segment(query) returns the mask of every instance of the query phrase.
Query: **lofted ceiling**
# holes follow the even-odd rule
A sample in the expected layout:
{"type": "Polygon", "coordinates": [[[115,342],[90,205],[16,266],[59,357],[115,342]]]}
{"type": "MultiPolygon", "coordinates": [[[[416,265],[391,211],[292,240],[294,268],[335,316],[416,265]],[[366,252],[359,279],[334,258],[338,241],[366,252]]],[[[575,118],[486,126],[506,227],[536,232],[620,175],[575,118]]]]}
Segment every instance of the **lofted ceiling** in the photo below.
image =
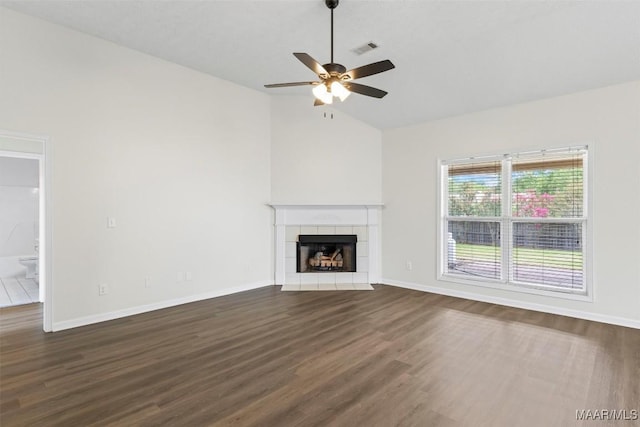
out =
{"type": "MultiPolygon", "coordinates": [[[[354,94],[343,103],[335,102],[334,107],[380,129],[409,125],[450,116],[575,92],[640,79],[640,1],[497,1],[342,0],[335,12],[335,60],[349,69],[388,58],[396,65],[396,69],[357,81],[389,91],[383,100],[354,94]],[[371,41],[380,46],[359,56],[353,50],[371,41]]],[[[292,52],[306,52],[321,63],[330,62],[330,13],[323,0],[255,1],[175,0],[171,1],[101,0],[28,0],[14,1],[0,0],[0,5],[93,35],[271,95],[301,95],[309,97],[309,108],[314,108],[310,87],[264,89],[263,84],[313,80],[315,75],[293,56],[292,52]]]]}

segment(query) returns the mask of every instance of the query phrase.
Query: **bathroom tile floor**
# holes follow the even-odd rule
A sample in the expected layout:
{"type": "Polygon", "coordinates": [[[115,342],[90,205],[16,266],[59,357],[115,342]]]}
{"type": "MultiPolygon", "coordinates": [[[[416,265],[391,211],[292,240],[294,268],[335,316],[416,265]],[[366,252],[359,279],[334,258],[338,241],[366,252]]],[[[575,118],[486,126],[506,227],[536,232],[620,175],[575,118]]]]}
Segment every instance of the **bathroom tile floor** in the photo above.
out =
{"type": "Polygon", "coordinates": [[[24,277],[2,277],[0,280],[0,307],[4,307],[18,305],[33,303],[39,301],[39,290],[38,283],[33,279],[27,279],[24,277]]]}

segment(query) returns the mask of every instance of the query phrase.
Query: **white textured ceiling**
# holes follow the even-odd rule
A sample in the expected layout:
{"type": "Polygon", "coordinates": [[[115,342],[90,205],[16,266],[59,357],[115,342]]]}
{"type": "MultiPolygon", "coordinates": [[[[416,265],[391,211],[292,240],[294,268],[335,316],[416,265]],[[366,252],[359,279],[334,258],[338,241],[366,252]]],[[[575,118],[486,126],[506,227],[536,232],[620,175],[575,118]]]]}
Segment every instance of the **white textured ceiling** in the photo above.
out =
{"type": "MultiPolygon", "coordinates": [[[[430,120],[640,79],[640,1],[408,1],[396,0],[380,1],[342,0],[335,12],[335,60],[349,69],[388,58],[396,65],[396,69],[357,81],[389,91],[383,100],[354,94],[342,104],[338,102],[335,107],[380,129],[409,125],[430,120]],[[350,50],[372,40],[381,47],[359,56],[350,50]]],[[[314,80],[314,74],[293,56],[292,52],[306,52],[323,64],[330,61],[330,13],[322,0],[272,1],[196,1],[184,0],[164,1],[36,0],[10,1],[0,0],[0,5],[90,34],[273,95],[307,95],[311,109],[313,100],[309,87],[264,89],[266,83],[314,80]]]]}

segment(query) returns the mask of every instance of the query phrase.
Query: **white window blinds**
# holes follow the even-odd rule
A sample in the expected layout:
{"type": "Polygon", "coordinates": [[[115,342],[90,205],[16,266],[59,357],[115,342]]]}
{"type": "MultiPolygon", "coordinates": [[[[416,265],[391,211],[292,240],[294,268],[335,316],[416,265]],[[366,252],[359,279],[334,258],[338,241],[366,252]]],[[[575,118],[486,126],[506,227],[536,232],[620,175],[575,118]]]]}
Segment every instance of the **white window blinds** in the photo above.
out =
{"type": "Polygon", "coordinates": [[[482,159],[465,159],[443,162],[443,172],[446,177],[446,186],[442,190],[447,202],[443,218],[443,244],[444,274],[471,279],[486,279],[508,283],[517,286],[530,286],[572,292],[585,291],[585,267],[584,263],[586,224],[585,193],[586,147],[568,149],[510,154],[498,157],[482,159]]]}

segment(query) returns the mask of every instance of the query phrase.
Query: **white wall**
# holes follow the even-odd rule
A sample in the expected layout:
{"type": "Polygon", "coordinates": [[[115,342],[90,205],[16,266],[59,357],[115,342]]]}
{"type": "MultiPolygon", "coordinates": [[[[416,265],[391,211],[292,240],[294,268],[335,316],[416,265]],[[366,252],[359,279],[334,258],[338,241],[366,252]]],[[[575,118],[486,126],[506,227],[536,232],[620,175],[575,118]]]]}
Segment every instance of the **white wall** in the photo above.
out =
{"type": "Polygon", "coordinates": [[[381,203],[381,132],[376,129],[330,107],[311,107],[313,98],[310,91],[308,96],[272,96],[272,155],[271,159],[272,181],[272,201],[278,203],[321,204],[381,203]]]}
{"type": "MultiPolygon", "coordinates": [[[[36,239],[38,238],[39,198],[38,190],[39,184],[39,164],[37,159],[26,159],[0,156],[0,257],[17,257],[35,254],[36,239]]],[[[1,268],[0,277],[4,277],[1,268]]]]}
{"type": "Polygon", "coordinates": [[[0,7],[0,129],[49,135],[52,147],[53,321],[59,328],[107,317],[109,313],[130,313],[138,307],[152,307],[174,301],[182,301],[244,287],[272,283],[272,211],[266,204],[270,198],[270,105],[269,96],[104,41],[4,9],[0,7]],[[192,272],[193,280],[177,283],[177,272],[192,272]],[[98,296],[98,285],[107,282],[110,294],[98,296]],[[108,216],[116,217],[117,228],[106,228],[108,216]],[[145,287],[145,276],[150,278],[150,287],[145,287]]]}
{"type": "Polygon", "coordinates": [[[538,306],[552,311],[586,315],[591,318],[620,318],[621,323],[640,323],[640,204],[640,81],[596,90],[441,120],[417,126],[390,130],[383,133],[383,195],[385,206],[383,213],[383,281],[488,300],[503,299],[516,305],[538,306]],[[588,143],[592,160],[592,241],[594,302],[581,302],[449,283],[437,280],[436,256],[437,208],[437,166],[439,158],[453,158],[473,155],[566,146],[588,143]],[[412,260],[413,270],[405,270],[406,260],[412,260]]]}

